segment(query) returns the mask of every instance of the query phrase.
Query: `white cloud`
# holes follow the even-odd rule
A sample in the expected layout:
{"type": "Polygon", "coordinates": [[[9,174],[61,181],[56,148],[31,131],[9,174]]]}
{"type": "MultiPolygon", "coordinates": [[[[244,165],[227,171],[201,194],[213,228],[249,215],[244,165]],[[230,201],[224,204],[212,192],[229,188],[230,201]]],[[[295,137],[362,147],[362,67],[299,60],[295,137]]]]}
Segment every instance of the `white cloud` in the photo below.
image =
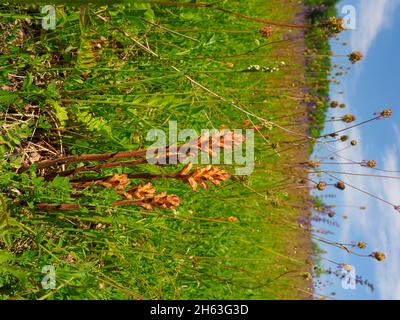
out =
{"type": "MultiPolygon", "coordinates": [[[[378,211],[381,216],[377,221],[376,229],[377,233],[376,241],[376,245],[381,245],[383,251],[387,254],[388,258],[386,262],[381,264],[376,265],[375,270],[377,282],[380,284],[377,287],[382,299],[400,299],[400,232],[400,215],[383,204],[379,204],[378,211]]],[[[393,146],[386,149],[383,159],[385,170],[400,170],[400,165],[398,161],[400,138],[400,131],[394,127],[395,137],[393,146]]],[[[381,181],[379,188],[380,191],[379,195],[391,202],[395,204],[400,204],[400,180],[388,180],[381,181]]]]}
{"type": "MultiPolygon", "coordinates": [[[[348,205],[353,205],[355,198],[368,208],[367,213],[360,215],[350,215],[349,224],[342,231],[339,238],[344,242],[357,239],[352,239],[352,234],[353,230],[357,230],[364,238],[368,243],[369,252],[376,251],[383,251],[387,256],[387,260],[383,262],[372,261],[367,263],[372,263],[375,275],[373,281],[381,299],[400,299],[400,215],[388,204],[375,199],[361,193],[355,190],[343,193],[343,202],[348,205]]],[[[389,179],[360,176],[351,178],[351,184],[361,189],[369,192],[382,199],[394,204],[400,204],[400,180],[396,179],[389,179]]],[[[393,131],[394,135],[393,144],[385,148],[380,156],[376,157],[381,168],[392,171],[400,170],[400,164],[398,160],[400,152],[400,131],[394,126],[393,131]]],[[[353,173],[370,173],[395,176],[400,176],[396,173],[370,172],[361,166],[357,166],[350,171],[353,173]]],[[[360,149],[351,153],[351,159],[362,159],[366,153],[365,149],[360,149]]],[[[360,135],[359,129],[352,134],[360,135]]],[[[345,171],[347,166],[342,166],[341,170],[345,171]]]]}
{"type": "MultiPolygon", "coordinates": [[[[360,205],[368,207],[366,211],[350,210],[349,218],[346,223],[342,223],[338,236],[339,242],[346,243],[352,241],[365,240],[368,244],[368,253],[375,251],[383,251],[387,256],[387,261],[379,262],[367,259],[365,263],[370,264],[373,271],[374,277],[368,280],[372,281],[380,298],[385,299],[400,299],[400,215],[388,204],[380,201],[358,191],[350,188],[341,194],[341,202],[346,206],[360,205]],[[353,238],[355,232],[363,238],[357,239],[353,238]]],[[[359,126],[346,132],[351,138],[361,143],[356,147],[347,149],[339,153],[338,162],[350,162],[345,159],[356,161],[371,159],[377,160],[380,168],[393,171],[400,170],[399,156],[400,152],[400,129],[393,125],[392,132],[388,130],[393,142],[382,146],[380,153],[376,155],[376,148],[372,148],[368,139],[363,139],[364,130],[359,126]]],[[[375,177],[339,175],[335,176],[350,184],[355,186],[391,203],[400,205],[400,179],[387,179],[375,177]]],[[[368,173],[395,176],[400,176],[398,173],[388,173],[369,170],[359,165],[351,165],[343,164],[338,166],[339,171],[360,174],[368,173]]],[[[352,107],[346,94],[340,96],[333,94],[332,99],[347,103],[349,113],[353,113],[352,107]]],[[[333,122],[333,132],[341,129],[346,126],[340,122],[333,122]]],[[[342,252],[343,261],[348,262],[349,257],[346,252],[342,252]]],[[[337,109],[333,111],[332,116],[339,116],[343,113],[337,109]]],[[[334,149],[338,150],[343,147],[339,142],[334,149]]]]}
{"type": "Polygon", "coordinates": [[[391,21],[393,20],[395,8],[400,4],[400,0],[361,0],[358,9],[358,16],[357,29],[352,34],[350,42],[351,42],[352,51],[361,51],[366,55],[380,32],[386,28],[390,27],[391,21]]]}

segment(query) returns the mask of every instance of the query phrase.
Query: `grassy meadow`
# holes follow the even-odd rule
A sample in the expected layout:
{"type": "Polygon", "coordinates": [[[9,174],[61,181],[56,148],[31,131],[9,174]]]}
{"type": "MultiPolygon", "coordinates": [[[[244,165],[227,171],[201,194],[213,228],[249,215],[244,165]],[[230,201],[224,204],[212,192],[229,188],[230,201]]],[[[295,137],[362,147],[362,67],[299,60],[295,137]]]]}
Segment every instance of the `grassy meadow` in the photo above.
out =
{"type": "MultiPolygon", "coordinates": [[[[312,289],[312,261],[311,226],[297,223],[300,217],[309,217],[307,177],[297,163],[307,161],[312,145],[308,140],[297,143],[291,142],[308,133],[318,137],[323,125],[323,111],[326,107],[326,59],[310,63],[305,50],[327,50],[314,45],[320,35],[296,28],[274,25],[260,33],[265,24],[208,7],[165,5],[127,1],[116,5],[56,5],[56,29],[43,30],[41,6],[0,5],[0,126],[0,215],[0,299],[308,299],[318,296],[312,289]],[[127,157],[119,160],[108,158],[58,162],[43,166],[46,161],[90,154],[108,154],[148,148],[147,133],[156,127],[168,132],[170,121],[176,121],[179,129],[251,129],[255,131],[255,168],[250,176],[236,176],[232,165],[216,166],[231,176],[225,181],[205,181],[207,189],[198,186],[195,191],[185,179],[171,178],[186,165],[153,165],[127,157]],[[123,191],[133,187],[136,196],[149,181],[160,198],[125,200],[123,191]],[[44,266],[55,267],[56,284],[50,290],[43,287],[44,266]],[[305,101],[306,96],[318,102],[311,112],[305,101]],[[309,79],[306,74],[316,69],[321,70],[318,78],[309,79]],[[113,205],[124,200],[126,205],[113,205]],[[163,192],[176,197],[169,199],[163,192]]],[[[223,1],[217,5],[242,15],[286,23],[305,24],[305,5],[294,0],[244,1],[223,1]]]]}

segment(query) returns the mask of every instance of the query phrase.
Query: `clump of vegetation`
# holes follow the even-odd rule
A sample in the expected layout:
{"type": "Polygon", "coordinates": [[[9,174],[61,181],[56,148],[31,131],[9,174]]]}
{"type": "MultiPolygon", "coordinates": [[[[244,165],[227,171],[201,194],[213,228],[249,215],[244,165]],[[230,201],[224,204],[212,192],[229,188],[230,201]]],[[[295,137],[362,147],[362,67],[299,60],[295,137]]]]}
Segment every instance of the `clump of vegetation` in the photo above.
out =
{"type": "MultiPolygon", "coordinates": [[[[327,106],[343,108],[340,102],[329,102],[328,93],[331,55],[327,40],[343,30],[343,23],[334,10],[335,0],[324,6],[321,1],[307,1],[307,17],[302,21],[295,21],[296,14],[305,10],[294,0],[291,7],[279,1],[253,0],[233,3],[159,2],[147,3],[55,5],[57,27],[46,31],[36,17],[41,15],[40,5],[0,5],[0,25],[5,32],[0,36],[1,63],[0,86],[0,191],[0,299],[281,299],[319,297],[312,284],[313,255],[312,241],[319,241],[352,254],[384,261],[386,257],[382,252],[358,253],[367,246],[360,240],[356,245],[333,242],[318,235],[330,233],[312,226],[317,222],[339,227],[332,219],[335,215],[333,209],[310,199],[309,190],[326,191],[333,187],[344,192],[354,189],[368,194],[400,210],[398,206],[336,178],[336,173],[321,169],[321,165],[330,164],[326,159],[309,160],[309,152],[315,144],[327,145],[339,141],[353,147],[357,144],[342,132],[392,115],[391,109],[376,113],[373,118],[356,124],[354,114],[325,120],[327,106]],[[252,134],[256,134],[254,144],[254,172],[246,177],[235,173],[243,163],[233,163],[224,152],[231,147],[242,150],[242,157],[250,155],[252,150],[246,149],[252,134]],[[154,148],[148,133],[157,128],[170,138],[178,134],[169,124],[175,122],[180,129],[191,128],[195,134],[176,144],[154,148]],[[42,285],[43,269],[54,267],[57,285],[49,290],[42,285]],[[341,121],[349,126],[321,137],[326,121],[341,121]],[[193,150],[199,151],[204,161],[197,165],[190,157],[193,150]],[[204,135],[202,129],[214,130],[214,134],[204,135]],[[214,162],[222,153],[224,162],[214,162]],[[190,161],[171,161],[184,158],[190,161]]],[[[348,165],[357,165],[369,170],[381,170],[375,160],[349,161],[348,165]]],[[[355,63],[363,58],[358,52],[345,56],[355,63]]]]}

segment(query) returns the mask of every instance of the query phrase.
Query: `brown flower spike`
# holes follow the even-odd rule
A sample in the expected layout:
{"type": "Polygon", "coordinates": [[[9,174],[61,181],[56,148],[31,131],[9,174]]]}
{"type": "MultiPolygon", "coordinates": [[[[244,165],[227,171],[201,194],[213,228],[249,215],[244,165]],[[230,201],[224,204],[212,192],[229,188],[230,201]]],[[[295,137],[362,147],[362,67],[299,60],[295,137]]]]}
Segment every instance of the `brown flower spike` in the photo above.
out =
{"type": "Polygon", "coordinates": [[[173,194],[167,195],[167,192],[163,192],[159,194],[154,196],[151,200],[151,201],[147,203],[143,203],[139,204],[141,206],[146,209],[151,210],[154,208],[152,207],[157,207],[163,209],[167,208],[172,209],[175,207],[180,205],[181,199],[177,196],[173,194]]]}
{"type": "Polygon", "coordinates": [[[209,155],[214,156],[217,149],[222,149],[231,148],[235,145],[239,145],[243,143],[246,139],[244,135],[238,134],[233,131],[227,130],[221,130],[211,135],[208,132],[200,136],[197,141],[197,147],[198,149],[208,153],[209,155]]]}
{"type": "Polygon", "coordinates": [[[111,189],[113,188],[118,190],[122,190],[125,187],[130,184],[130,182],[125,174],[120,175],[118,174],[114,174],[113,176],[103,181],[97,181],[95,184],[105,186],[103,187],[111,189]]]}
{"type": "Polygon", "coordinates": [[[208,181],[215,185],[220,185],[221,182],[226,180],[231,176],[227,172],[216,167],[209,165],[203,168],[197,168],[192,172],[190,172],[193,166],[192,163],[189,163],[178,173],[179,177],[186,180],[190,185],[193,190],[196,190],[198,185],[201,185],[205,189],[209,189],[205,181],[208,181]]]}
{"type": "Polygon", "coordinates": [[[118,193],[125,196],[129,200],[120,200],[113,203],[113,206],[132,205],[137,205],[147,210],[154,210],[152,209],[157,208],[166,209],[164,208],[174,209],[175,207],[180,205],[181,199],[177,196],[173,194],[168,195],[166,192],[162,192],[159,194],[155,194],[156,191],[154,187],[151,183],[148,183],[144,185],[138,185],[126,191],[120,192],[118,193]]]}
{"type": "Polygon", "coordinates": [[[119,193],[123,195],[128,199],[132,199],[134,198],[142,200],[155,195],[155,191],[156,191],[153,185],[150,182],[144,185],[138,185],[131,188],[123,192],[119,193]]]}

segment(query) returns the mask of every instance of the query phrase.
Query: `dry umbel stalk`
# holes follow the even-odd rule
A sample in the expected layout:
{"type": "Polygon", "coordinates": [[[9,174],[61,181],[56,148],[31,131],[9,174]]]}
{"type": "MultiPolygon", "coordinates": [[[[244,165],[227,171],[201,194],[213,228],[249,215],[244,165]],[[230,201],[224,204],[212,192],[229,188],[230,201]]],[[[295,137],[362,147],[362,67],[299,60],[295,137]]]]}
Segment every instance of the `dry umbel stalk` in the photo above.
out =
{"type": "Polygon", "coordinates": [[[214,3],[210,4],[204,3],[181,2],[167,1],[153,1],[145,1],[146,3],[162,5],[173,6],[178,6],[201,8],[206,8],[222,12],[239,18],[247,20],[280,27],[293,28],[299,28],[303,29],[308,28],[320,28],[326,31],[329,36],[335,35],[345,30],[344,21],[342,18],[330,17],[326,22],[319,24],[296,24],[281,22],[273,21],[245,15],[240,13],[229,10],[218,6],[214,3]]]}
{"type": "MultiPolygon", "coordinates": [[[[208,165],[202,168],[198,167],[193,170],[193,163],[188,163],[182,170],[177,173],[163,174],[154,174],[142,173],[138,174],[116,175],[110,177],[98,179],[88,178],[82,178],[74,180],[70,183],[73,187],[78,188],[87,187],[93,185],[101,185],[110,188],[115,188],[119,190],[123,189],[123,187],[127,185],[127,179],[173,179],[184,180],[190,185],[193,190],[196,190],[198,185],[202,186],[204,189],[208,189],[206,182],[210,182],[215,185],[219,185],[230,177],[230,174],[226,171],[211,165],[208,165]]],[[[128,193],[133,195],[137,192],[136,187],[134,187],[124,192],[124,194],[129,199],[128,193]]],[[[142,191],[145,189],[139,189],[142,191]]]]}
{"type": "MultiPolygon", "coordinates": [[[[125,196],[126,199],[116,201],[111,204],[113,206],[137,205],[147,210],[152,210],[156,208],[164,209],[166,208],[173,209],[181,204],[181,200],[177,195],[171,194],[168,195],[167,192],[162,192],[156,195],[156,190],[150,182],[144,185],[138,185],[125,191],[119,191],[118,194],[125,196]]],[[[64,211],[79,210],[83,208],[93,209],[93,206],[82,206],[78,204],[60,204],[38,203],[34,205],[37,210],[52,211],[64,211]]],[[[117,175],[117,174],[103,181],[96,181],[96,185],[101,185],[107,188],[113,188],[120,190],[126,186],[127,176],[125,175],[117,175]]]]}
{"type": "MultiPolygon", "coordinates": [[[[193,140],[176,147],[166,146],[168,147],[141,150],[137,150],[100,154],[91,154],[76,156],[67,156],[35,162],[37,169],[42,171],[49,168],[81,162],[103,162],[97,165],[88,165],[68,170],[57,171],[45,174],[44,175],[47,180],[50,180],[57,176],[69,176],[84,172],[95,171],[107,168],[126,166],[132,166],[149,163],[145,156],[151,151],[157,153],[157,158],[164,155],[168,158],[179,155],[189,155],[195,150],[200,150],[207,153],[213,157],[218,151],[216,150],[233,148],[236,145],[242,144],[245,140],[245,136],[230,130],[220,130],[214,133],[205,133],[193,140]],[[130,158],[130,160],[122,161],[104,162],[108,160],[116,160],[130,158]]],[[[22,166],[17,172],[25,172],[30,166],[22,166]]]]}

